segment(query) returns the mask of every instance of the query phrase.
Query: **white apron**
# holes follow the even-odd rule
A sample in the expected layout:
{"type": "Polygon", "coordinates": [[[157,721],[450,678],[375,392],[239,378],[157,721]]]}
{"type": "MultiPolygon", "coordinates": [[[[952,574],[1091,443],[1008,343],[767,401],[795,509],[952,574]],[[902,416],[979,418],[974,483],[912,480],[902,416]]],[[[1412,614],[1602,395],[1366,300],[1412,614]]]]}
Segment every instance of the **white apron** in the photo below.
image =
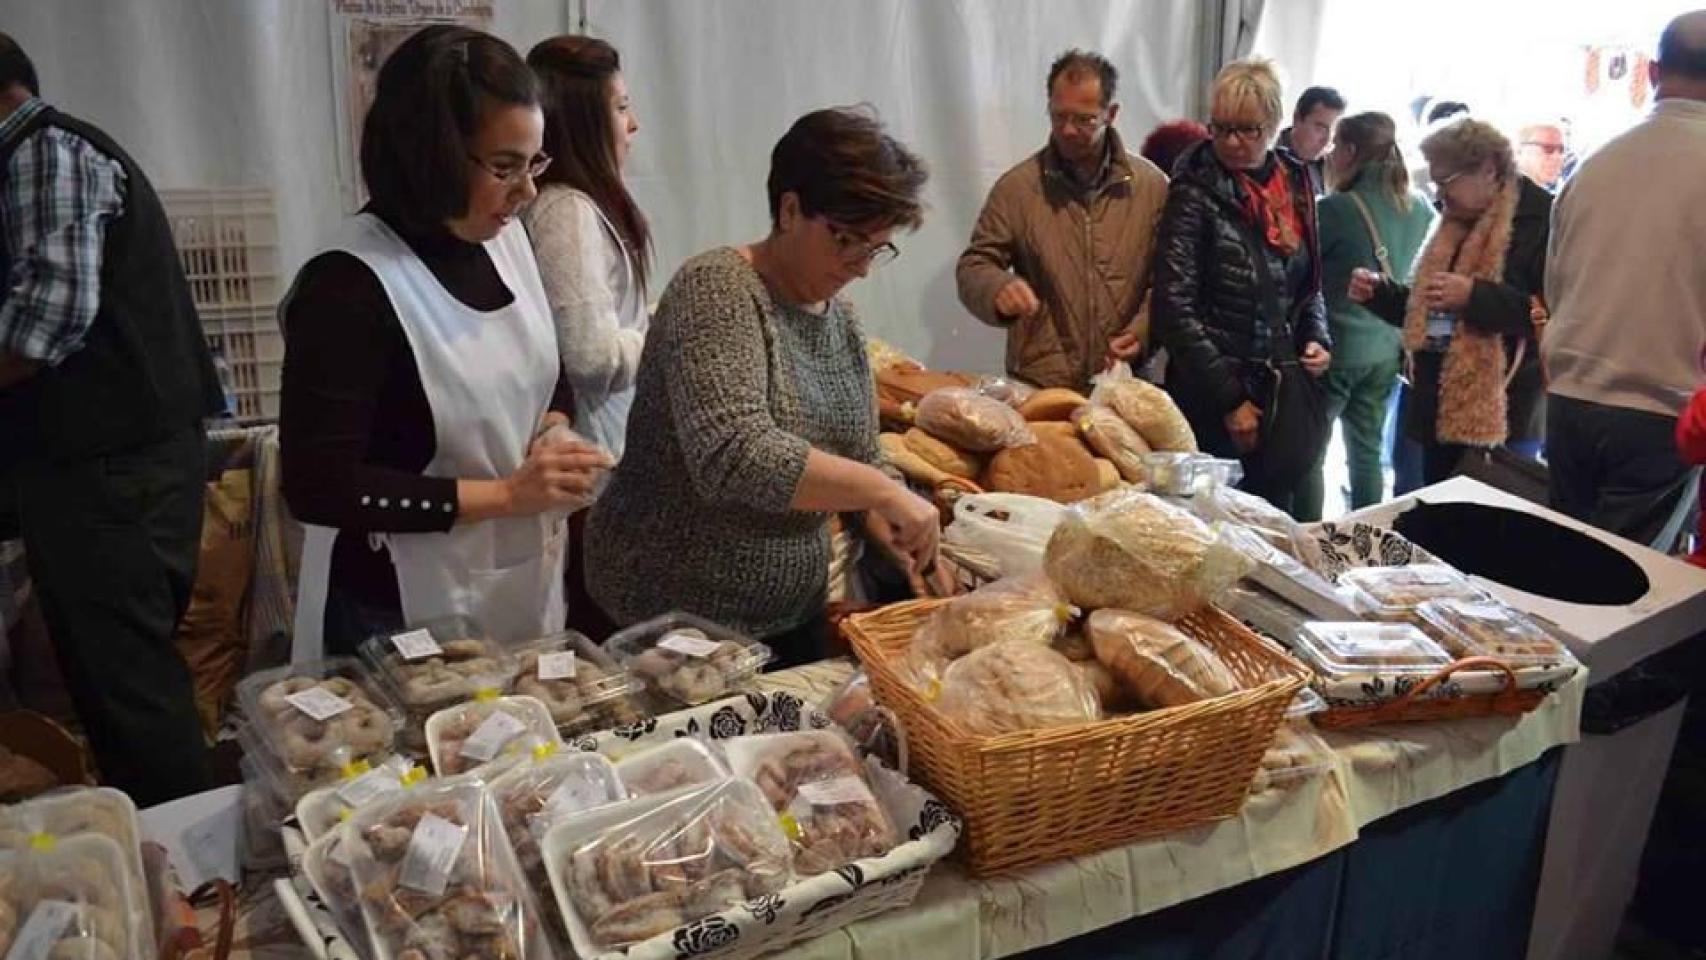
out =
{"type": "MultiPolygon", "coordinates": [[[[609,392],[594,391],[576,384],[575,395],[576,413],[575,422],[577,431],[610,452],[615,459],[620,459],[624,449],[628,418],[637,388],[631,382],[625,389],[609,392]]],[[[621,281],[615,284],[617,296],[617,328],[622,331],[637,330],[643,332],[648,329],[649,318],[632,257],[617,228],[597,205],[593,205],[607,238],[614,246],[621,261],[621,281]]],[[[607,474],[600,482],[600,488],[608,478],[607,474]]]]}
{"type": "MultiPolygon", "coordinates": [[[[364,261],[384,287],[411,347],[433,418],[436,448],[424,476],[501,480],[522,464],[530,441],[552,398],[560,369],[551,315],[526,233],[518,222],[484,245],[514,302],[490,313],[473,310],[452,296],[398,235],[375,216],[363,214],[353,219],[341,249],[364,261]]],[[[536,516],[499,519],[453,527],[447,532],[375,535],[374,542],[388,547],[397,574],[404,621],[411,624],[453,615],[471,616],[489,635],[501,640],[524,640],[562,629],[565,617],[562,583],[566,526],[560,511],[536,516]]],[[[335,529],[306,525],[291,659],[296,662],[322,657],[324,614],[335,529]]],[[[384,507],[399,510],[450,510],[454,506],[403,502],[384,507]]]]}

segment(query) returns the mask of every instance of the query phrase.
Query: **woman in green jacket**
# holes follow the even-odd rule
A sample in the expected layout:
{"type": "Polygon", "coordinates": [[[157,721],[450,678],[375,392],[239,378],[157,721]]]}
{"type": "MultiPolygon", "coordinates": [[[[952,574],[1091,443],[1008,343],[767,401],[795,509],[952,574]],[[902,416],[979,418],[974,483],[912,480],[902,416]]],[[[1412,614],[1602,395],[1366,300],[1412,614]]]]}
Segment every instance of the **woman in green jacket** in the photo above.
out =
{"type": "MultiPolygon", "coordinates": [[[[1411,189],[1408,171],[1396,142],[1394,121],[1384,113],[1368,112],[1341,119],[1336,128],[1334,146],[1326,159],[1331,195],[1320,201],[1317,208],[1323,265],[1323,283],[1335,356],[1326,378],[1329,417],[1341,419],[1347,453],[1353,510],[1381,501],[1384,495],[1381,443],[1387,405],[1401,369],[1400,331],[1346,296],[1351,270],[1364,268],[1394,276],[1406,277],[1435,217],[1425,197],[1411,189]]],[[[1320,519],[1323,499],[1322,472],[1319,466],[1298,490],[1297,514],[1302,520],[1320,519]]]]}

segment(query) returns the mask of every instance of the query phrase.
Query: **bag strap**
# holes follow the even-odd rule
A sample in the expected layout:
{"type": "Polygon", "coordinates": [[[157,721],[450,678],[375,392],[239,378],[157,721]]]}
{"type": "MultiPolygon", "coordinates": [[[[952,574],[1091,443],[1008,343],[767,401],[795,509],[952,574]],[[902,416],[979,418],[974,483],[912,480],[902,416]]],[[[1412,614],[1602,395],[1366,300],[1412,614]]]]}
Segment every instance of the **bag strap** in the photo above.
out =
{"type": "Polygon", "coordinates": [[[1389,252],[1380,235],[1371,211],[1362,197],[1353,191],[1347,193],[1358,211],[1370,236],[1376,261],[1385,275],[1389,277],[1395,277],[1389,257],[1389,252]]]}

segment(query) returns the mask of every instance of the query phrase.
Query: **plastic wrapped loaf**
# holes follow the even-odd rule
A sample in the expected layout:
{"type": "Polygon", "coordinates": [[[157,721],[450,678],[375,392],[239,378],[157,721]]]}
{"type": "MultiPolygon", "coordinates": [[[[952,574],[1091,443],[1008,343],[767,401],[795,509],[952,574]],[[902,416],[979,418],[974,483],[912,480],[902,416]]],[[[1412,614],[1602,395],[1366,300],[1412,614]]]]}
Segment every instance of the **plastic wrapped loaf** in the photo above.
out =
{"type": "Polygon", "coordinates": [[[1071,623],[1074,612],[1059,589],[1042,574],[1034,573],[998,580],[940,606],[918,630],[908,659],[921,680],[937,679],[948,663],[984,646],[1005,642],[1030,643],[1046,647],[1055,642],[1071,623]]]}
{"type": "Polygon", "coordinates": [[[1021,415],[1007,404],[983,395],[974,389],[952,387],[933,391],[918,402],[916,417],[917,426],[938,438],[963,450],[984,453],[1035,443],[1036,437],[1021,415]]]}
{"type": "Polygon", "coordinates": [[[1142,436],[1143,440],[1155,451],[1198,452],[1198,446],[1191,426],[1170,396],[1161,388],[1133,376],[1126,365],[1120,364],[1099,378],[1091,397],[1092,404],[1110,407],[1142,436]]]}
{"type": "Polygon", "coordinates": [[[1211,650],[1166,622],[1121,610],[1106,609],[1094,612],[1085,625],[1098,660],[1109,669],[1120,684],[1143,706],[1156,709],[1182,705],[1230,693],[1239,688],[1236,678],[1211,650]]]}
{"type": "Polygon", "coordinates": [[[1073,604],[1085,609],[1118,608],[1173,621],[1190,615],[1252,570],[1250,561],[1196,517],[1149,494],[1127,489],[1107,492],[1070,508],[1056,529],[1045,552],[1044,569],[1073,604]]]}
{"type": "Polygon", "coordinates": [[[943,675],[935,705],[938,710],[973,735],[990,736],[1094,721],[1102,717],[1097,694],[1081,671],[1051,647],[1010,641],[980,648],[950,665],[943,675]]]}
{"type": "Polygon", "coordinates": [[[1124,481],[1135,484],[1146,483],[1147,476],[1142,457],[1153,451],[1143,437],[1111,408],[1086,403],[1073,412],[1072,419],[1090,447],[1101,457],[1113,463],[1124,481]]]}
{"type": "Polygon", "coordinates": [[[1213,485],[1192,497],[1192,511],[1207,521],[1221,520],[1242,525],[1282,552],[1313,570],[1320,567],[1320,545],[1291,517],[1261,497],[1224,485],[1213,485]]]}

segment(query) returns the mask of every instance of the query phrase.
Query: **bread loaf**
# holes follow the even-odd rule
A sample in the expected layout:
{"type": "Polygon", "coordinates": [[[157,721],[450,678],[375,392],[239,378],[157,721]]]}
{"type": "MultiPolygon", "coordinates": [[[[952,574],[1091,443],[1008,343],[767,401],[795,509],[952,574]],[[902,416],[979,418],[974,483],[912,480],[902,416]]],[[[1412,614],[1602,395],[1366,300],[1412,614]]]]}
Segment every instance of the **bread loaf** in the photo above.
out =
{"type": "Polygon", "coordinates": [[[1235,677],[1211,650],[1169,624],[1150,617],[1115,609],[1096,610],[1085,625],[1098,661],[1105,665],[1138,702],[1149,708],[1173,707],[1228,694],[1239,688],[1235,677]]]}
{"type": "Polygon", "coordinates": [[[966,388],[948,388],[927,394],[917,405],[917,426],[939,439],[967,451],[986,453],[1030,443],[1035,437],[1020,415],[1007,405],[966,388]]]}
{"type": "Polygon", "coordinates": [[[943,481],[952,479],[951,475],[930,463],[912,450],[904,437],[898,434],[885,432],[878,435],[879,452],[884,461],[897,469],[909,479],[933,488],[943,481]]]}
{"type": "Polygon", "coordinates": [[[1118,469],[1112,461],[1101,458],[1094,458],[1099,473],[1100,483],[1098,492],[1105,492],[1120,487],[1122,483],[1122,478],[1118,469]]]}
{"type": "Polygon", "coordinates": [[[1171,398],[1163,389],[1140,379],[1127,378],[1103,383],[1095,390],[1096,403],[1110,407],[1137,432],[1154,451],[1197,452],[1197,442],[1189,423],[1171,398]]]}
{"type": "Polygon", "coordinates": [[[973,480],[980,476],[986,464],[986,458],[959,449],[932,436],[919,428],[913,427],[904,434],[907,448],[932,465],[949,474],[973,480]]]}
{"type": "Polygon", "coordinates": [[[1094,404],[1085,404],[1075,410],[1072,419],[1087,443],[1098,456],[1111,461],[1125,481],[1135,484],[1146,483],[1146,477],[1142,457],[1152,450],[1141,436],[1112,409],[1094,404]]]}
{"type": "Polygon", "coordinates": [[[989,490],[1038,496],[1064,503],[1072,503],[1097,493],[1101,487],[1101,475],[1089,450],[1075,437],[1042,433],[1033,444],[1002,450],[993,456],[985,472],[983,486],[989,490]]]}
{"type": "Polygon", "coordinates": [[[1096,695],[1081,671],[1051,648],[1028,643],[1007,642],[983,647],[951,664],[942,679],[936,708],[971,734],[987,736],[1094,721],[1102,715],[1096,695]]]}
{"type": "Polygon", "coordinates": [[[1068,420],[1075,409],[1088,402],[1082,395],[1072,390],[1061,388],[1049,388],[1038,391],[1019,407],[1019,411],[1027,421],[1045,421],[1068,420]]]}
{"type": "Polygon", "coordinates": [[[1041,572],[1000,579],[942,605],[918,628],[907,657],[915,675],[924,680],[940,674],[947,664],[981,647],[997,643],[1016,642],[1049,646],[1060,637],[1072,620],[1072,609],[1058,589],[1041,572]]]}

